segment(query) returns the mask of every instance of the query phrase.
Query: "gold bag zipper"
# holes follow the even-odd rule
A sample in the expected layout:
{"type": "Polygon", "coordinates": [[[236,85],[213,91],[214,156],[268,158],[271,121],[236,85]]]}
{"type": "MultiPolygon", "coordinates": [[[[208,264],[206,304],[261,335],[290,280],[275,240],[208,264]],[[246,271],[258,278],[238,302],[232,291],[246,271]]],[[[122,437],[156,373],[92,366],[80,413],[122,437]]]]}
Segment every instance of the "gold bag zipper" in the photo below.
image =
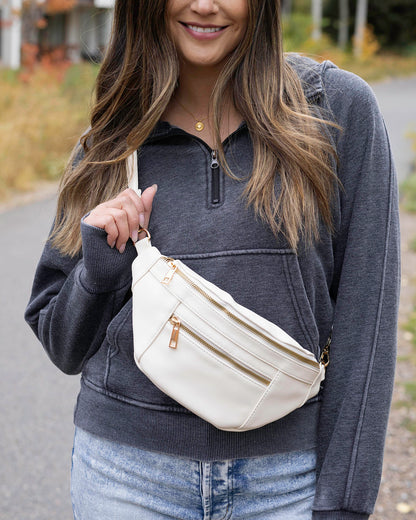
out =
{"type": "Polygon", "coordinates": [[[163,257],[164,261],[166,261],[171,268],[165,276],[162,282],[163,284],[168,285],[171,281],[174,275],[177,274],[196,291],[230,318],[241,326],[245,328],[255,335],[259,337],[278,348],[285,351],[290,356],[292,356],[302,362],[317,368],[318,362],[303,356],[297,353],[273,340],[230,312],[229,310],[219,303],[208,294],[184,274],[177,266],[172,258],[163,257]]]}
{"type": "Polygon", "coordinates": [[[169,323],[173,325],[172,333],[170,338],[169,347],[175,349],[177,348],[180,328],[204,347],[214,353],[218,357],[224,360],[239,371],[244,373],[263,385],[268,386],[272,380],[248,368],[226,354],[209,343],[185,325],[175,316],[171,316],[169,323]]]}
{"type": "Polygon", "coordinates": [[[172,331],[170,340],[169,345],[170,348],[174,349],[178,348],[177,347],[179,336],[179,334],[181,323],[179,319],[173,316],[172,316],[169,321],[173,326],[173,330],[172,331]]]}

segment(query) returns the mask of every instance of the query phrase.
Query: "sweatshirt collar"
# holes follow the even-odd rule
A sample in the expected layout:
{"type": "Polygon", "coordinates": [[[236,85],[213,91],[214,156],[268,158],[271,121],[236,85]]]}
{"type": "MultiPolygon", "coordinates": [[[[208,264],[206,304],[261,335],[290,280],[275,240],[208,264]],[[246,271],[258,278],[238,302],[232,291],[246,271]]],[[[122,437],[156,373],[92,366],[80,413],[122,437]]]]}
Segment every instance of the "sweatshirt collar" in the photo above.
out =
{"type": "MultiPolygon", "coordinates": [[[[319,97],[323,91],[322,74],[325,69],[329,67],[335,67],[331,62],[327,61],[320,64],[313,60],[295,53],[287,53],[285,57],[287,61],[295,71],[299,77],[307,100],[311,101],[319,97]]],[[[165,137],[172,135],[176,135],[187,132],[179,128],[172,125],[166,121],[159,121],[149,136],[147,141],[165,137]]],[[[244,121],[239,128],[240,129],[247,125],[244,121]]]]}

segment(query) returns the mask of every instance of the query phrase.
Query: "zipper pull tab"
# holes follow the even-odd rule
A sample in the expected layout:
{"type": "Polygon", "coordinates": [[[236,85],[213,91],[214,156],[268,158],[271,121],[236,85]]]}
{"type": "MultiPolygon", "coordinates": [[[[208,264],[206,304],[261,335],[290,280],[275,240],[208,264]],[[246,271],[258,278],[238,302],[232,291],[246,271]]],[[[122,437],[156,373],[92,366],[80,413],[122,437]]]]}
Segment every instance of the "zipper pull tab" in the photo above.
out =
{"type": "Polygon", "coordinates": [[[169,321],[173,326],[169,344],[169,348],[174,349],[176,350],[179,337],[179,333],[181,324],[180,320],[177,317],[173,316],[169,319],[169,321]]]}
{"type": "Polygon", "coordinates": [[[330,335],[327,341],[327,342],[322,351],[320,359],[320,363],[326,368],[329,364],[330,360],[330,354],[329,354],[331,342],[331,337],[330,335]]]}
{"type": "Polygon", "coordinates": [[[167,264],[170,266],[170,269],[165,276],[161,283],[167,285],[170,283],[178,267],[177,266],[173,261],[171,261],[167,264]]]}
{"type": "Polygon", "coordinates": [[[217,156],[217,152],[216,150],[212,150],[211,153],[211,169],[214,169],[219,168],[219,164],[217,156]]]}
{"type": "Polygon", "coordinates": [[[211,203],[216,204],[220,203],[220,173],[219,164],[217,156],[217,151],[212,149],[211,154],[211,203]]]}

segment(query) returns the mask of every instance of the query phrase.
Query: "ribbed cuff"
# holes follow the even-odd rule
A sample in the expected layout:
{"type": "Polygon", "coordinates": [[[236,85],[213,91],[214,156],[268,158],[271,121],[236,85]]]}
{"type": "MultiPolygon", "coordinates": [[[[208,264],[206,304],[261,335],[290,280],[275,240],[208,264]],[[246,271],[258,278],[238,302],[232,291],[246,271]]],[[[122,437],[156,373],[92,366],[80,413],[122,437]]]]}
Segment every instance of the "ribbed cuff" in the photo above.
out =
{"type": "Polygon", "coordinates": [[[89,291],[93,293],[103,293],[117,290],[131,283],[131,265],[137,254],[133,244],[130,239],[127,243],[125,252],[121,254],[116,248],[112,249],[107,242],[107,233],[103,230],[87,224],[81,220],[81,228],[83,259],[83,264],[79,276],[81,284],[89,291]]]}
{"type": "Polygon", "coordinates": [[[313,511],[312,519],[315,520],[366,520],[370,517],[368,514],[358,513],[340,510],[338,511],[313,511]]]}

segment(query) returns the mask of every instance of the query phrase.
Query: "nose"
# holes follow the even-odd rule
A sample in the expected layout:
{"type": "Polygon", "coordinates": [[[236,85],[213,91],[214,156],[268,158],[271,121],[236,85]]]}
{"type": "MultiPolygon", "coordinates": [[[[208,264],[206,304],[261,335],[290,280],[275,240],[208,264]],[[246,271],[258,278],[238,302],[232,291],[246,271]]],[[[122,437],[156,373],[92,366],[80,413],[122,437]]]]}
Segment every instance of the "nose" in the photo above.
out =
{"type": "Polygon", "coordinates": [[[211,14],[215,14],[218,12],[218,8],[217,1],[213,0],[194,0],[191,5],[191,9],[192,11],[201,15],[206,16],[211,14]]]}

